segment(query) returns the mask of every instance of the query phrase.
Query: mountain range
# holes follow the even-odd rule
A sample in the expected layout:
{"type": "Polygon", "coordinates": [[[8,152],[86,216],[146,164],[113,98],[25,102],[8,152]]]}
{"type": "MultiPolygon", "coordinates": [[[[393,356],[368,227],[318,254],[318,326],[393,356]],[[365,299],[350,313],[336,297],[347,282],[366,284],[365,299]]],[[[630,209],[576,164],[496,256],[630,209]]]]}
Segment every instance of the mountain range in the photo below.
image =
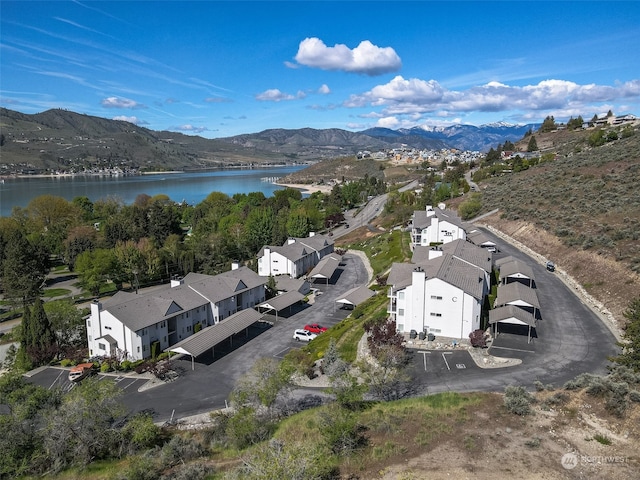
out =
{"type": "Polygon", "coordinates": [[[55,109],[35,114],[27,114],[0,108],[0,174],[25,173],[62,170],[71,171],[111,168],[145,170],[187,170],[255,164],[307,163],[326,159],[353,155],[362,150],[383,150],[404,146],[420,149],[456,148],[462,150],[486,151],[507,140],[518,141],[528,130],[537,130],[538,124],[519,125],[493,124],[480,126],[460,125],[445,127],[418,127],[395,130],[383,128],[374,128],[358,132],[352,132],[340,129],[269,129],[261,132],[213,139],[167,131],[155,131],[127,122],[86,115],[60,109],[55,109]]]}

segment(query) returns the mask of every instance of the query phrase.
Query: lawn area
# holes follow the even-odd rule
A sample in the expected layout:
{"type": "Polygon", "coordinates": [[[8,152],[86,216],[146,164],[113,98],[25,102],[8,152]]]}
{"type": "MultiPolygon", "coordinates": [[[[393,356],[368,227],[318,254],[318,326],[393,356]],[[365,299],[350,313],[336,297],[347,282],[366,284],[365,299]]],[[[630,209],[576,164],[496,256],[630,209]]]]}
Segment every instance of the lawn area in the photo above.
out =
{"type": "Polygon", "coordinates": [[[45,289],[42,295],[42,297],[48,298],[52,298],[67,295],[71,293],[71,290],[66,289],[62,288],[53,288],[51,289],[45,289]]]}
{"type": "Polygon", "coordinates": [[[374,275],[383,275],[388,271],[393,263],[409,261],[411,257],[410,240],[410,233],[399,230],[394,230],[390,232],[386,232],[378,235],[361,241],[350,244],[348,248],[364,251],[369,259],[374,275]]]}

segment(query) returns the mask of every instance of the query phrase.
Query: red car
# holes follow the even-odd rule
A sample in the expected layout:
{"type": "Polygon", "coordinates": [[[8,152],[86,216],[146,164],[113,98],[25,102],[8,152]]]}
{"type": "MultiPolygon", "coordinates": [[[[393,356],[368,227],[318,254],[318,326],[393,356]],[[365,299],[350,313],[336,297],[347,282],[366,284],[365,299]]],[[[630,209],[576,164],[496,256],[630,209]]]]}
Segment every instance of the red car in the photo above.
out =
{"type": "Polygon", "coordinates": [[[328,329],[316,323],[313,324],[308,324],[304,326],[304,330],[306,330],[313,333],[319,334],[324,332],[328,329]]]}

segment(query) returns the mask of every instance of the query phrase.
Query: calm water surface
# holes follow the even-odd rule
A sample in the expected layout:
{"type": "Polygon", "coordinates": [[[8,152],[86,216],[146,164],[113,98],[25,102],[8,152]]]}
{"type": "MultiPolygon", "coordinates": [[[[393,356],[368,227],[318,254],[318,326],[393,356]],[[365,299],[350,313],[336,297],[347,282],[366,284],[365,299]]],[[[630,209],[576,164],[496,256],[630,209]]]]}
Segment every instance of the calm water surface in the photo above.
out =
{"type": "Polygon", "coordinates": [[[92,202],[109,197],[116,197],[128,205],[133,203],[139,194],[155,195],[165,194],[177,202],[185,201],[192,205],[198,204],[212,192],[217,191],[231,196],[237,193],[263,192],[267,197],[273,195],[273,191],[284,188],[262,179],[270,179],[281,177],[304,168],[304,166],[289,166],[269,168],[229,170],[222,170],[202,172],[159,174],[124,177],[77,176],[67,177],[29,178],[6,179],[0,185],[0,216],[10,216],[14,206],[26,207],[33,198],[42,195],[52,195],[62,197],[70,201],[79,196],[87,196],[92,202]]]}

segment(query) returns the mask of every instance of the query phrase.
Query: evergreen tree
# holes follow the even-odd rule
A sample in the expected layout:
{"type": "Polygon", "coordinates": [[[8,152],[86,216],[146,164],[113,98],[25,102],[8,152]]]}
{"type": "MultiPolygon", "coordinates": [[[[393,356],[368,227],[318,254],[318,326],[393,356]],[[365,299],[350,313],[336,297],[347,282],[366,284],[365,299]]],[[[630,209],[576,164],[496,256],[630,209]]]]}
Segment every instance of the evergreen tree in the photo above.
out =
{"type": "Polygon", "coordinates": [[[538,151],[537,141],[536,140],[535,136],[532,135],[529,140],[527,148],[527,152],[533,152],[538,151]]]}
{"type": "Polygon", "coordinates": [[[550,132],[557,129],[555,128],[557,128],[555,120],[553,116],[547,116],[543,122],[539,130],[540,133],[550,132]]]}
{"type": "Polygon", "coordinates": [[[40,297],[36,297],[31,314],[32,345],[44,351],[49,350],[56,345],[56,337],[51,324],[44,309],[43,303],[40,297]]]}
{"type": "Polygon", "coordinates": [[[38,245],[32,244],[22,232],[15,231],[9,236],[5,249],[5,258],[3,262],[2,281],[4,295],[7,300],[12,300],[18,305],[31,300],[36,296],[48,270],[48,253],[38,245]]]}

